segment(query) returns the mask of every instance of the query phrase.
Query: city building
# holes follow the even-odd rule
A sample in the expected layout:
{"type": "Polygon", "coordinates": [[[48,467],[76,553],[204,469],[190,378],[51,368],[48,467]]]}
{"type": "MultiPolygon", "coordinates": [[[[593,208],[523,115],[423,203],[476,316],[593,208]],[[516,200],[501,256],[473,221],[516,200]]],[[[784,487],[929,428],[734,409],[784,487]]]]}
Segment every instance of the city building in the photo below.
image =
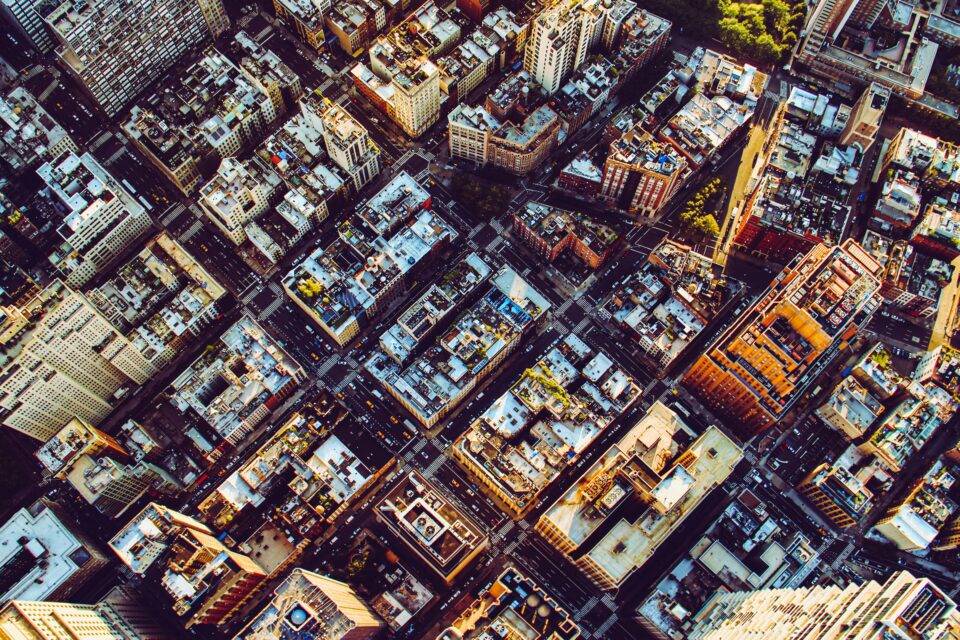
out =
{"type": "Polygon", "coordinates": [[[38,52],[45,55],[51,52],[54,47],[54,39],[42,16],[35,10],[36,0],[0,0],[0,16],[6,18],[8,24],[25,37],[38,52]]]}
{"type": "Polygon", "coordinates": [[[591,0],[584,2],[569,0],[560,0],[545,5],[532,21],[524,58],[524,68],[548,95],[552,95],[558,92],[567,78],[586,61],[589,50],[599,43],[603,22],[603,16],[598,3],[591,0]]]}
{"type": "MultiPolygon", "coordinates": [[[[10,167],[14,174],[19,174],[44,162],[52,161],[64,154],[78,151],[78,147],[67,132],[35,99],[24,87],[15,87],[0,98],[0,158],[10,167]]],[[[0,1],[0,7],[6,6],[0,1]]]]}
{"type": "Polygon", "coordinates": [[[696,252],[690,247],[665,238],[647,257],[638,270],[619,281],[603,307],[609,316],[662,370],[666,370],[700,335],[709,324],[740,290],[739,285],[722,274],[718,266],[711,259],[696,252]]]}
{"type": "Polygon", "coordinates": [[[216,173],[200,190],[199,204],[209,218],[223,233],[231,241],[238,246],[248,239],[247,225],[266,213],[281,189],[282,181],[279,176],[254,162],[242,162],[232,156],[223,159],[216,173]]]}
{"type": "Polygon", "coordinates": [[[928,318],[934,316],[938,310],[942,291],[946,285],[952,281],[954,268],[951,262],[931,255],[903,241],[897,241],[891,245],[884,264],[881,294],[886,300],[900,308],[908,315],[928,318]]]}
{"type": "Polygon", "coordinates": [[[369,49],[369,67],[360,62],[350,70],[357,90],[394,121],[412,138],[419,138],[439,119],[441,100],[440,70],[432,58],[447,52],[461,37],[460,27],[448,15],[446,11],[429,1],[388,33],[377,38],[369,49]]]}
{"type": "Polygon", "coordinates": [[[93,0],[80,4],[55,0],[40,0],[34,6],[61,44],[58,53],[59,63],[94,99],[107,115],[113,117],[153,82],[189,54],[218,37],[231,26],[221,0],[146,0],[126,3],[121,0],[93,0]]]}
{"type": "Polygon", "coordinates": [[[664,541],[679,527],[709,493],[722,484],[742,458],[741,449],[718,428],[711,426],[698,437],[672,409],[657,401],[627,434],[609,449],[546,510],[537,522],[536,529],[554,547],[565,554],[602,590],[619,589],[634,571],[646,563],[664,541]]]}
{"type": "Polygon", "coordinates": [[[272,52],[266,50],[241,30],[233,40],[242,52],[241,62],[237,66],[226,55],[211,47],[193,64],[135,105],[123,125],[124,132],[139,150],[186,195],[193,195],[202,181],[208,179],[222,160],[238,155],[261,141],[271,125],[290,111],[303,92],[299,78],[272,52]]]}
{"type": "Polygon", "coordinates": [[[683,629],[690,619],[718,589],[735,591],[792,586],[803,581],[820,561],[814,547],[795,521],[784,514],[773,501],[760,499],[749,489],[743,489],[725,507],[719,517],[712,521],[703,535],[686,553],[681,553],[675,565],[637,609],[637,622],[657,640],[683,640],[683,629]]]}
{"type": "Polygon", "coordinates": [[[852,112],[845,128],[839,139],[841,145],[856,145],[863,154],[872,145],[876,138],[891,95],[890,89],[873,81],[863,91],[853,107],[852,112]]]}
{"type": "Polygon", "coordinates": [[[951,393],[956,393],[960,388],[960,352],[947,345],[941,345],[920,355],[911,378],[921,383],[933,381],[951,393]]]}
{"type": "Polygon", "coordinates": [[[874,530],[902,550],[912,552],[929,548],[950,519],[958,511],[958,505],[950,496],[951,490],[956,480],[955,466],[938,459],[923,477],[917,479],[912,487],[903,499],[891,505],[874,526],[874,530]]]}
{"type": "Polygon", "coordinates": [[[612,227],[596,222],[582,213],[577,213],[557,208],[542,202],[529,201],[512,215],[513,231],[539,255],[550,262],[555,261],[562,252],[569,250],[591,269],[598,269],[619,246],[621,242],[621,235],[612,227]]]}
{"type": "Polygon", "coordinates": [[[761,260],[786,264],[796,256],[804,254],[817,244],[836,245],[846,233],[851,217],[851,192],[859,180],[863,154],[861,146],[837,144],[837,138],[852,122],[850,108],[827,95],[811,93],[794,86],[772,125],[774,131],[760,160],[764,164],[756,185],[743,207],[742,221],[734,239],[734,247],[761,260]]]}
{"type": "Polygon", "coordinates": [[[173,640],[174,636],[154,623],[145,619],[143,604],[132,605],[105,600],[95,604],[80,604],[61,602],[49,602],[14,600],[6,603],[0,611],[0,636],[12,640],[173,640]]]}
{"type": "Polygon", "coordinates": [[[381,163],[380,150],[370,138],[366,129],[341,106],[324,98],[322,102],[322,111],[319,115],[321,122],[325,146],[330,159],[351,176],[354,190],[358,192],[378,175],[382,167],[381,163]]]}
{"type": "Polygon", "coordinates": [[[274,507],[265,512],[266,518],[285,530],[295,544],[316,537],[376,481],[385,469],[370,469],[334,432],[324,437],[323,432],[331,429],[325,420],[295,413],[268,441],[224,479],[197,507],[212,525],[225,529],[250,507],[250,511],[267,506],[274,507]]]}
{"type": "Polygon", "coordinates": [[[492,270],[477,253],[470,253],[441,276],[436,283],[431,284],[423,294],[400,314],[396,322],[379,337],[380,348],[401,366],[407,364],[412,356],[418,353],[420,346],[426,344],[436,336],[436,332],[443,327],[442,320],[460,310],[474,295],[487,280],[492,270]]]}
{"type": "Polygon", "coordinates": [[[858,438],[864,434],[886,409],[880,400],[852,376],[847,376],[834,390],[825,403],[816,409],[816,414],[825,424],[842,433],[852,440],[858,438]]]}
{"type": "Polygon", "coordinates": [[[252,559],[229,548],[205,525],[190,517],[156,503],[150,503],[109,541],[109,545],[127,568],[152,584],[159,584],[172,606],[173,612],[184,620],[187,629],[197,624],[217,625],[229,620],[234,613],[255,591],[266,577],[264,570],[252,559]]]}
{"type": "Polygon", "coordinates": [[[496,119],[481,106],[473,107],[460,103],[448,115],[448,132],[451,155],[478,163],[482,166],[489,164],[522,176],[540,167],[555,147],[560,129],[560,121],[555,111],[549,105],[542,105],[528,115],[518,124],[508,121],[502,122],[496,119]]]}
{"type": "Polygon", "coordinates": [[[161,468],[143,460],[134,460],[132,455],[116,440],[79,418],[74,418],[34,454],[44,467],[44,472],[67,482],[90,504],[100,512],[112,517],[118,517],[129,507],[151,489],[157,492],[174,492],[180,488],[161,468]]]}
{"type": "Polygon", "coordinates": [[[956,201],[952,202],[942,197],[937,197],[927,202],[922,218],[915,228],[909,242],[922,252],[950,263],[960,255],[960,205],[960,196],[956,196],[956,201]]]}
{"type": "Polygon", "coordinates": [[[0,584],[0,600],[7,602],[13,600],[34,601],[64,599],[76,593],[86,580],[108,565],[107,559],[99,552],[97,547],[74,528],[70,527],[42,500],[14,513],[0,528],[0,574],[4,578],[0,584]]]}
{"type": "Polygon", "coordinates": [[[447,628],[435,640],[481,640],[498,637],[511,638],[524,638],[528,640],[575,640],[581,637],[581,631],[574,618],[557,603],[549,592],[526,576],[518,569],[512,566],[505,569],[481,595],[447,628]]]}
{"type": "Polygon", "coordinates": [[[245,315],[229,329],[171,383],[170,400],[182,413],[195,412],[212,431],[215,440],[236,444],[246,436],[289,396],[304,379],[305,373],[299,364],[261,327],[249,316],[245,315]]]}
{"type": "Polygon", "coordinates": [[[699,169],[711,159],[745,126],[752,115],[752,111],[724,95],[712,97],[696,92],[691,99],[665,124],[658,134],[660,140],[670,143],[686,160],[693,169],[699,169]]]}
{"type": "Polygon", "coordinates": [[[571,334],[530,368],[526,369],[509,390],[493,402],[451,446],[453,456],[485,488],[498,498],[512,515],[519,517],[534,505],[539,495],[595,441],[603,431],[639,398],[641,390],[630,376],[604,353],[596,353],[575,335],[571,334]]]}
{"type": "Polygon", "coordinates": [[[68,288],[59,281],[55,281],[23,305],[3,308],[0,314],[0,343],[6,348],[0,356],[0,418],[3,424],[45,443],[75,416],[96,424],[110,413],[118,400],[133,388],[144,384],[160,372],[131,340],[118,331],[83,295],[68,288]]]}
{"type": "Polygon", "coordinates": [[[588,198],[595,198],[600,194],[603,178],[603,171],[590,157],[587,153],[583,152],[570,161],[559,173],[556,183],[557,188],[588,198]]]}
{"type": "Polygon", "coordinates": [[[844,529],[858,525],[874,505],[874,495],[866,485],[874,476],[875,468],[853,447],[849,447],[835,462],[821,464],[812,470],[797,486],[797,491],[837,528],[844,529]]]}
{"type": "Polygon", "coordinates": [[[601,199],[618,208],[641,217],[653,217],[685,182],[691,172],[687,160],[670,145],[657,140],[639,123],[610,145],[608,154],[604,165],[602,181],[599,194],[601,199]]]}
{"type": "Polygon", "coordinates": [[[906,3],[884,13],[885,4],[879,0],[818,0],[811,8],[791,65],[794,72],[813,77],[816,81],[837,92],[852,96],[862,87],[875,83],[887,88],[893,93],[911,100],[921,100],[939,45],[925,33],[924,24],[930,16],[930,12],[916,10],[906,3]],[[886,38],[896,45],[888,48],[872,47],[877,38],[886,38]]]}
{"type": "Polygon", "coordinates": [[[486,548],[488,542],[481,528],[468,516],[460,511],[421,475],[414,470],[399,476],[397,481],[374,507],[374,512],[378,520],[386,525],[389,530],[424,561],[427,566],[449,584],[486,548]]]}
{"type": "Polygon", "coordinates": [[[724,419],[743,437],[748,438],[767,429],[788,411],[814,380],[869,320],[880,303],[880,265],[856,242],[848,240],[836,247],[817,245],[801,258],[796,259],[776,277],[768,289],[731,325],[714,342],[685,375],[684,383],[713,412],[724,419]]]}
{"type": "Polygon", "coordinates": [[[900,169],[896,169],[888,174],[884,180],[879,198],[875,204],[870,222],[870,226],[883,233],[889,233],[893,231],[901,231],[911,227],[921,211],[921,205],[922,195],[920,182],[918,176],[911,172],[900,169]]]}
{"type": "Polygon", "coordinates": [[[387,304],[403,291],[409,273],[457,235],[453,228],[431,211],[432,197],[406,172],[397,174],[384,188],[360,207],[357,214],[338,227],[338,238],[327,246],[317,248],[283,278],[283,287],[296,304],[341,346],[349,344],[387,304]]]}
{"type": "Polygon", "coordinates": [[[336,37],[338,45],[347,55],[355,57],[361,54],[370,44],[373,38],[385,28],[387,23],[387,6],[377,0],[350,0],[334,4],[329,11],[323,13],[323,18],[329,31],[336,37]]]}
{"type": "Polygon", "coordinates": [[[893,474],[900,472],[907,461],[922,448],[938,430],[952,418],[958,408],[951,393],[932,383],[922,384],[912,381],[906,388],[906,397],[893,404],[883,416],[868,429],[856,443],[864,454],[873,455],[893,474]]]}
{"type": "Polygon", "coordinates": [[[220,314],[227,291],[167,232],[163,231],[147,242],[143,249],[97,286],[86,292],[89,302],[138,348],[144,357],[160,368],[171,362],[177,354],[197,340],[201,333],[220,314]]]}
{"type": "Polygon", "coordinates": [[[235,636],[233,640],[269,640],[303,638],[314,638],[326,640],[367,640],[376,637],[384,627],[383,623],[366,602],[361,599],[349,585],[301,568],[295,568],[285,580],[275,589],[271,602],[235,636]]]}
{"type": "Polygon", "coordinates": [[[955,605],[948,595],[926,578],[917,579],[907,572],[893,573],[883,584],[872,581],[861,584],[851,583],[844,587],[833,585],[716,593],[692,619],[686,635],[692,640],[718,640],[726,638],[759,635],[770,640],[791,640],[799,637],[838,638],[855,631],[862,638],[890,635],[931,640],[947,640],[956,636],[960,622],[955,605]]]}
{"type": "Polygon", "coordinates": [[[57,227],[58,243],[49,257],[49,261],[62,275],[65,282],[72,287],[81,287],[107,267],[145,233],[152,228],[152,222],[147,212],[119,182],[99,164],[89,152],[79,155],[69,151],[40,167],[37,171],[54,206],[62,213],[62,220],[57,227]]]}
{"type": "Polygon", "coordinates": [[[308,46],[317,51],[322,51],[325,47],[324,22],[324,14],[332,9],[332,2],[328,0],[273,0],[273,5],[277,16],[286,22],[293,32],[308,46]]]}
{"type": "Polygon", "coordinates": [[[378,382],[426,427],[433,426],[446,415],[516,349],[525,334],[539,324],[551,306],[550,302],[506,265],[490,281],[491,285],[476,302],[466,309],[436,341],[403,368],[385,352],[375,351],[365,366],[378,382]]]}

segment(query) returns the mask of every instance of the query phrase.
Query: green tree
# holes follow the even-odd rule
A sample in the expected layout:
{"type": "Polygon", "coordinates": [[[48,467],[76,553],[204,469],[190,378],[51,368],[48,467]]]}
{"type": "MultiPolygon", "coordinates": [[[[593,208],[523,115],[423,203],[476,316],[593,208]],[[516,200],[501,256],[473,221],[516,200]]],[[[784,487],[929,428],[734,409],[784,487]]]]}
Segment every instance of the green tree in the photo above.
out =
{"type": "Polygon", "coordinates": [[[692,223],[692,229],[699,232],[708,237],[717,237],[720,231],[719,226],[713,214],[709,214],[699,218],[692,223]]]}

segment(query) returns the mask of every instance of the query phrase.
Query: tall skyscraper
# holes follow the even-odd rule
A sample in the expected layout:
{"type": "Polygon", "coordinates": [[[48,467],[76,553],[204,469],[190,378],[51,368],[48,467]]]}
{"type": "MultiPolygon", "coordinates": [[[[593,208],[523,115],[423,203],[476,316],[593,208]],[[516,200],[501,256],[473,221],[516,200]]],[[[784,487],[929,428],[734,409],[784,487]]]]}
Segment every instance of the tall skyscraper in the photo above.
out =
{"type": "Polygon", "coordinates": [[[59,52],[60,62],[90,94],[109,116],[114,116],[151,83],[161,76],[189,52],[203,47],[229,27],[229,22],[221,0],[94,0],[81,1],[41,0],[34,7],[63,45],[59,52]]]}
{"type": "Polygon", "coordinates": [[[99,511],[107,515],[117,517],[151,488],[175,490],[177,486],[165,471],[146,461],[133,461],[128,451],[116,440],[79,418],[74,418],[41,448],[35,453],[47,472],[70,483],[81,496],[99,511]]]}
{"type": "Polygon", "coordinates": [[[570,74],[585,61],[589,50],[600,39],[603,23],[603,16],[595,1],[561,0],[545,8],[532,22],[524,57],[524,67],[549,95],[556,93],[570,74]]]}
{"type": "Polygon", "coordinates": [[[143,616],[129,617],[127,606],[102,602],[95,605],[52,602],[16,601],[8,602],[0,611],[0,639],[7,640],[173,640],[173,636],[164,632],[155,625],[142,625],[143,616]]]}
{"type": "Polygon", "coordinates": [[[266,577],[265,571],[249,556],[231,550],[202,523],[183,514],[155,503],[150,503],[109,541],[109,545],[130,570],[161,586],[172,603],[173,612],[184,619],[186,628],[198,624],[219,624],[228,620],[238,608],[242,606],[266,577]]]}
{"type": "Polygon", "coordinates": [[[358,191],[375,178],[381,170],[380,150],[371,139],[366,129],[341,106],[326,99],[313,97],[302,102],[303,114],[311,121],[316,119],[319,129],[323,131],[324,142],[330,158],[352,177],[354,189],[358,191]]]}
{"type": "Polygon", "coordinates": [[[128,385],[142,385],[158,373],[158,369],[148,361],[130,339],[122,334],[79,293],[56,281],[23,306],[0,308],[0,342],[6,349],[0,356],[0,419],[2,424],[45,442],[76,416],[95,423],[108,415],[121,388],[128,385]]]}
{"type": "Polygon", "coordinates": [[[870,319],[882,300],[879,294],[881,266],[855,241],[848,240],[839,246],[818,245],[786,267],[752,306],[721,334],[685,375],[684,384],[700,398],[703,403],[746,439],[768,428],[789,410],[811,383],[870,319]]]}
{"type": "Polygon", "coordinates": [[[239,633],[235,636],[234,640],[274,640],[278,638],[322,638],[326,640],[364,640],[374,637],[384,625],[375,614],[357,595],[349,585],[297,567],[275,591],[273,600],[239,633]]]}
{"type": "Polygon", "coordinates": [[[873,581],[859,585],[851,584],[844,588],[834,586],[791,589],[765,589],[748,592],[734,592],[718,591],[692,619],[694,625],[687,637],[693,640],[727,640],[735,638],[763,638],[767,640],[795,640],[815,638],[819,640],[873,640],[883,638],[909,638],[917,640],[953,640],[960,632],[960,616],[953,601],[940,589],[927,579],[917,579],[907,572],[894,573],[883,585],[873,581]]]}

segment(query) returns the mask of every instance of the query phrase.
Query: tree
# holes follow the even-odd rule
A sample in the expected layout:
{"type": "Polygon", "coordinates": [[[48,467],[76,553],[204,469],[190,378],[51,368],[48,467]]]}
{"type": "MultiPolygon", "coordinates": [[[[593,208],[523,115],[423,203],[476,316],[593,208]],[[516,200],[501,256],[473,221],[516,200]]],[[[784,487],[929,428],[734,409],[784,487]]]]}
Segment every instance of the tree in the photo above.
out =
{"type": "Polygon", "coordinates": [[[697,231],[708,237],[717,237],[720,231],[719,226],[713,214],[709,214],[699,218],[692,223],[692,228],[697,231]]]}

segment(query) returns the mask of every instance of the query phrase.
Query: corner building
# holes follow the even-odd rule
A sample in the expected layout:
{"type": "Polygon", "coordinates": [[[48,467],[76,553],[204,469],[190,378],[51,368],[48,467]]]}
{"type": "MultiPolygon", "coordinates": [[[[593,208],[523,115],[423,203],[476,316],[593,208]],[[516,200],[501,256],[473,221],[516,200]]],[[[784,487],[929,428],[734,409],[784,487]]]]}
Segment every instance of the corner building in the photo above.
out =
{"type": "Polygon", "coordinates": [[[879,294],[881,266],[855,241],[848,240],[838,247],[818,245],[783,270],[758,300],[716,340],[706,353],[697,360],[684,378],[684,384],[713,412],[746,439],[766,430],[784,415],[814,380],[870,319],[882,300],[879,294]]]}

